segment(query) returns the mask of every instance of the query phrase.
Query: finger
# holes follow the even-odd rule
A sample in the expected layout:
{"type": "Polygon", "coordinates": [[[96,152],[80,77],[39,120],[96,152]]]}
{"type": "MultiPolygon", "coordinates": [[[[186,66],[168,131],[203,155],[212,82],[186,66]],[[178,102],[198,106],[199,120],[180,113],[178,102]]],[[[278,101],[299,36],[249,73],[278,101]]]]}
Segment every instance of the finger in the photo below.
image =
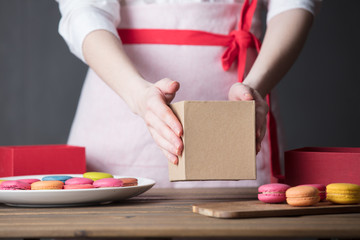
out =
{"type": "Polygon", "coordinates": [[[266,125],[268,109],[268,106],[266,102],[259,93],[255,90],[252,91],[252,92],[256,105],[256,152],[258,153],[261,149],[261,144],[266,132],[266,125]]]}
{"type": "Polygon", "coordinates": [[[256,145],[256,154],[258,154],[261,150],[261,143],[257,142],[256,145]]]}
{"type": "Polygon", "coordinates": [[[181,138],[179,137],[165,124],[153,113],[152,112],[148,112],[145,117],[145,120],[147,124],[149,129],[153,130],[154,133],[153,138],[158,141],[157,142],[159,146],[175,155],[180,155],[182,151],[183,147],[183,144],[181,138]]]}
{"type": "Polygon", "coordinates": [[[256,137],[262,140],[264,133],[266,130],[266,124],[268,111],[269,107],[268,107],[267,103],[257,91],[253,91],[253,95],[256,103],[256,137]]]}
{"type": "Polygon", "coordinates": [[[267,112],[266,107],[262,106],[263,107],[257,107],[256,110],[256,127],[257,135],[261,136],[260,135],[258,132],[260,132],[265,124],[266,124],[267,117],[267,112]]]}
{"type": "Polygon", "coordinates": [[[164,94],[175,94],[178,90],[180,88],[180,84],[176,81],[174,81],[168,78],[164,78],[155,83],[155,86],[159,88],[164,94]]]}
{"type": "Polygon", "coordinates": [[[261,149],[261,145],[266,133],[267,128],[265,123],[263,126],[256,131],[256,146],[257,154],[261,149]]]}
{"type": "Polygon", "coordinates": [[[252,89],[245,85],[240,83],[235,83],[230,89],[228,97],[229,97],[229,100],[236,101],[243,101],[254,100],[253,92],[252,89]]]}
{"type": "Polygon", "coordinates": [[[259,139],[259,142],[263,142],[261,141],[263,140],[266,133],[266,128],[267,130],[266,125],[264,125],[260,131],[260,135],[258,139],[259,139]]]}
{"type": "Polygon", "coordinates": [[[174,145],[169,142],[159,134],[156,130],[156,129],[149,127],[149,130],[153,138],[157,144],[161,149],[165,150],[169,153],[170,153],[175,156],[178,155],[177,152],[176,147],[175,149],[174,145]]]}
{"type": "Polygon", "coordinates": [[[174,155],[170,153],[163,149],[161,149],[164,154],[168,160],[169,161],[175,165],[178,165],[178,161],[179,161],[177,156],[174,155]]]}
{"type": "MultiPolygon", "coordinates": [[[[256,129],[256,142],[259,146],[257,147],[259,148],[261,147],[261,143],[265,135],[266,131],[266,115],[264,116],[259,116],[258,114],[257,118],[256,129]],[[258,120],[261,119],[263,120],[258,120]]],[[[260,151],[260,149],[257,150],[260,151]]]]}
{"type": "Polygon", "coordinates": [[[166,100],[167,105],[168,104],[171,103],[173,99],[174,99],[176,94],[175,93],[173,94],[165,94],[164,96],[166,100]]]}
{"type": "Polygon", "coordinates": [[[177,82],[167,78],[166,78],[159,80],[156,84],[155,82],[155,86],[159,88],[162,93],[163,93],[167,104],[169,104],[174,98],[176,94],[176,93],[180,87],[180,84],[177,82]]]}
{"type": "Polygon", "coordinates": [[[163,122],[179,137],[182,135],[182,126],[178,119],[170,108],[170,107],[165,104],[162,104],[157,101],[152,101],[148,103],[149,111],[155,114],[155,116],[163,122]]]}
{"type": "Polygon", "coordinates": [[[158,133],[156,130],[150,127],[149,126],[149,130],[153,138],[160,148],[166,157],[171,163],[176,164],[178,163],[178,159],[177,155],[172,153],[172,145],[167,141],[160,135],[158,133]]]}

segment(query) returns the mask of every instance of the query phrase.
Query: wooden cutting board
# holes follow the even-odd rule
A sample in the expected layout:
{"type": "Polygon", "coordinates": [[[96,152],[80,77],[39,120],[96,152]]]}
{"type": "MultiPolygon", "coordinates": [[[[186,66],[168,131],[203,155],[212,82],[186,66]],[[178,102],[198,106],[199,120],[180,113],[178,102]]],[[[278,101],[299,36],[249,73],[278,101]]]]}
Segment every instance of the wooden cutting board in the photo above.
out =
{"type": "Polygon", "coordinates": [[[350,205],[338,205],[332,204],[328,202],[321,202],[316,205],[312,206],[304,207],[294,207],[287,204],[269,204],[256,200],[252,200],[250,201],[222,202],[209,203],[195,204],[192,207],[192,211],[206,216],[218,218],[243,218],[266,217],[294,216],[307,215],[327,214],[346,213],[360,213],[360,204],[350,205]]]}

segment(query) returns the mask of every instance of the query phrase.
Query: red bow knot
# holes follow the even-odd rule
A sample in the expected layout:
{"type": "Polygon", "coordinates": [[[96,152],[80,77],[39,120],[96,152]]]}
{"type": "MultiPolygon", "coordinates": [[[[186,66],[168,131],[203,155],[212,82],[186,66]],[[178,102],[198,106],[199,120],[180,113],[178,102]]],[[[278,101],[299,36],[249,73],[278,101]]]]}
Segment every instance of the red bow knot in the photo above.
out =
{"type": "Polygon", "coordinates": [[[246,61],[246,56],[247,48],[255,47],[259,53],[261,43],[255,36],[255,35],[248,31],[238,30],[234,30],[228,35],[232,38],[230,39],[228,47],[222,56],[222,68],[226,71],[230,68],[236,58],[238,58],[238,68],[239,80],[243,77],[246,61]]]}

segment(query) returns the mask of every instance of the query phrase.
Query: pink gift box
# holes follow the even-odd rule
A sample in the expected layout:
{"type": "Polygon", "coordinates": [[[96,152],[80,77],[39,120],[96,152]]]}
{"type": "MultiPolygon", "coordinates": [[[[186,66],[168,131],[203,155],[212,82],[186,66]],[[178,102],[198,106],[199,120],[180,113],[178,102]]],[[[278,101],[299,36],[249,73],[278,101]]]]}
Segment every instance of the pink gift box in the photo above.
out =
{"type": "Polygon", "coordinates": [[[35,145],[31,146],[0,146],[0,177],[43,174],[65,174],[76,173],[81,174],[86,172],[86,167],[85,148],[76,146],[64,145],[35,145]]]}
{"type": "Polygon", "coordinates": [[[285,152],[285,183],[286,183],[292,186],[303,184],[319,183],[326,185],[332,183],[351,183],[360,184],[360,148],[325,147],[306,147],[285,152]]]}

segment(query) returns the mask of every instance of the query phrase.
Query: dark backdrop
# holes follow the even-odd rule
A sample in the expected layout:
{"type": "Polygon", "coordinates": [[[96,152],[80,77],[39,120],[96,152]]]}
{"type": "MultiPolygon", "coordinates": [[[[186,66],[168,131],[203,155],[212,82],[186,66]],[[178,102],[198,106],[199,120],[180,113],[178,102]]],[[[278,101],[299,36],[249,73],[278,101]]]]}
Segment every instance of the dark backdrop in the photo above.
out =
{"type": "MultiPolygon", "coordinates": [[[[65,43],[58,33],[57,28],[60,17],[57,2],[48,0],[0,0],[0,145],[56,144],[66,142],[87,68],[84,64],[70,53],[65,43]]],[[[358,14],[360,7],[360,1],[352,0],[345,1],[337,0],[325,0],[314,24],[304,50],[294,66],[275,90],[279,95],[281,114],[280,122],[284,127],[285,150],[306,146],[337,146],[360,147],[359,129],[360,115],[359,101],[360,77],[359,73],[360,33],[358,14]]]]}

